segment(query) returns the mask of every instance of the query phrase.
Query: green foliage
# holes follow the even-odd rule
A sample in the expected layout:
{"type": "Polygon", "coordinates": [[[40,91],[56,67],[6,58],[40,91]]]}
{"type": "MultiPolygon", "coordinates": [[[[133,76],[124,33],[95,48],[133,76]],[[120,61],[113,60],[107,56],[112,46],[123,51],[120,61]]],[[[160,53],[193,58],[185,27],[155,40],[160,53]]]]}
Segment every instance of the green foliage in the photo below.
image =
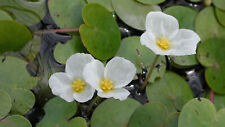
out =
{"type": "Polygon", "coordinates": [[[81,14],[82,9],[85,5],[85,0],[50,0],[48,1],[48,5],[50,12],[50,13],[52,17],[56,23],[60,28],[76,28],[80,26],[83,22],[82,17],[82,12],[81,14]]]}
{"type": "Polygon", "coordinates": [[[213,4],[217,7],[223,10],[225,10],[225,1],[223,0],[213,0],[213,4]]]}
{"type": "Polygon", "coordinates": [[[168,115],[167,121],[165,125],[165,127],[178,127],[178,121],[179,113],[177,112],[173,113],[172,113],[168,115]]]}
{"type": "Polygon", "coordinates": [[[11,115],[13,116],[8,116],[8,117],[0,121],[0,127],[32,127],[31,123],[23,116],[19,115],[11,115]]]}
{"type": "Polygon", "coordinates": [[[217,8],[216,8],[215,12],[216,10],[216,15],[219,22],[225,27],[225,10],[224,10],[217,8]]]}
{"type": "Polygon", "coordinates": [[[0,54],[5,53],[3,52],[13,51],[17,51],[23,48],[28,41],[30,41],[32,38],[31,32],[22,24],[20,24],[14,21],[6,20],[0,20],[0,54]]]}
{"type": "Polygon", "coordinates": [[[1,118],[7,115],[9,112],[12,106],[12,102],[10,97],[6,91],[5,93],[5,91],[0,89],[0,103],[1,101],[0,106],[0,118],[1,118]]]}
{"type": "Polygon", "coordinates": [[[178,126],[185,127],[222,127],[225,123],[225,109],[221,109],[220,111],[216,112],[216,110],[213,104],[208,100],[204,98],[201,98],[201,100],[193,99],[188,102],[183,108],[183,109],[180,114],[178,124],[178,126]]]}
{"type": "Polygon", "coordinates": [[[81,25],[80,30],[81,38],[84,45],[88,51],[89,52],[95,57],[101,60],[106,60],[114,56],[116,53],[119,47],[121,39],[120,34],[119,28],[116,22],[111,13],[105,8],[98,4],[87,4],[83,9],[82,14],[85,24],[81,25]]]}
{"type": "MultiPolygon", "coordinates": [[[[148,68],[151,66],[156,56],[153,52],[146,47],[141,45],[140,41],[140,37],[134,36],[132,37],[124,38],[121,43],[120,47],[116,55],[117,56],[123,57],[129,60],[133,63],[134,63],[137,69],[137,72],[140,73],[142,72],[142,69],[143,67],[148,68]]],[[[150,79],[150,82],[154,82],[155,79],[159,77],[163,77],[164,72],[165,74],[166,65],[166,61],[164,56],[161,56],[158,61],[157,64],[161,65],[160,66],[160,68],[155,67],[153,71],[153,73],[150,79]]]]}
{"type": "Polygon", "coordinates": [[[55,97],[47,102],[47,103],[44,107],[45,112],[45,116],[43,118],[37,125],[37,127],[51,127],[55,126],[64,127],[69,126],[67,127],[74,125],[83,125],[81,127],[84,127],[83,124],[83,119],[78,118],[74,120],[69,120],[77,111],[77,107],[78,109],[76,102],[71,102],[69,103],[58,97],[55,97]],[[67,121],[68,120],[70,121],[67,121]],[[73,123],[70,123],[71,122],[73,123]],[[70,125],[71,124],[73,125],[70,125]]]}
{"type": "Polygon", "coordinates": [[[79,36],[75,35],[73,35],[71,40],[70,40],[64,44],[58,43],[55,48],[54,52],[54,56],[57,62],[64,64],[65,64],[67,59],[72,55],[76,53],[82,52],[86,52],[86,50],[83,45],[79,36]]]}
{"type": "Polygon", "coordinates": [[[152,4],[150,5],[159,4],[165,2],[167,0],[137,0],[137,1],[142,3],[145,4],[152,4]]]}
{"type": "Polygon", "coordinates": [[[183,78],[176,74],[172,72],[166,72],[164,76],[160,79],[156,81],[152,84],[148,85],[146,89],[147,96],[149,101],[159,102],[166,105],[169,113],[180,111],[185,103],[194,97],[191,90],[187,83],[183,78]]]}
{"type": "Polygon", "coordinates": [[[131,27],[140,30],[145,30],[145,22],[147,13],[149,13],[151,11],[159,11],[161,10],[159,6],[155,5],[145,5],[138,2],[134,0],[112,0],[112,4],[114,9],[116,13],[122,21],[131,27]]]}
{"type": "Polygon", "coordinates": [[[6,12],[2,10],[0,10],[0,20],[12,20],[12,17],[6,12]]]}
{"type": "Polygon", "coordinates": [[[46,12],[45,0],[36,0],[36,2],[32,2],[23,0],[0,0],[0,9],[4,10],[4,11],[8,12],[12,15],[15,20],[28,26],[30,26],[36,24],[41,21],[44,16],[45,16],[46,12]]]}
{"type": "Polygon", "coordinates": [[[96,108],[92,116],[91,121],[91,126],[94,127],[122,127],[127,126],[127,125],[132,114],[135,110],[136,108],[140,106],[140,103],[132,99],[128,99],[124,101],[121,101],[113,99],[108,99],[105,101],[96,108]]]}
{"type": "Polygon", "coordinates": [[[103,6],[108,9],[108,10],[112,12],[113,10],[112,4],[111,1],[113,0],[87,0],[89,4],[90,3],[97,3],[103,6]]]}

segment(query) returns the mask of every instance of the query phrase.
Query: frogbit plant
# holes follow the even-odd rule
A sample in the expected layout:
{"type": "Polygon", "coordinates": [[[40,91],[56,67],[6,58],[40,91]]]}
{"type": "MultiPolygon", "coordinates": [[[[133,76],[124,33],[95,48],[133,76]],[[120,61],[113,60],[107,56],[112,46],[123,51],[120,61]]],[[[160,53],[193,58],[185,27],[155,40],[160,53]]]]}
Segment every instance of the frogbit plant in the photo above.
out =
{"type": "Polygon", "coordinates": [[[105,68],[103,64],[99,60],[95,60],[90,54],[78,53],[73,55],[67,60],[66,65],[65,73],[63,72],[59,72],[55,73],[50,77],[49,81],[49,85],[51,89],[53,94],[58,96],[62,98],[68,102],[75,100],[82,103],[88,101],[93,97],[95,90],[99,91],[97,95],[103,98],[108,98],[112,97],[121,100],[125,100],[130,94],[128,90],[122,88],[130,83],[133,79],[136,73],[136,69],[133,63],[123,58],[119,57],[114,58],[108,62],[105,68]]]}

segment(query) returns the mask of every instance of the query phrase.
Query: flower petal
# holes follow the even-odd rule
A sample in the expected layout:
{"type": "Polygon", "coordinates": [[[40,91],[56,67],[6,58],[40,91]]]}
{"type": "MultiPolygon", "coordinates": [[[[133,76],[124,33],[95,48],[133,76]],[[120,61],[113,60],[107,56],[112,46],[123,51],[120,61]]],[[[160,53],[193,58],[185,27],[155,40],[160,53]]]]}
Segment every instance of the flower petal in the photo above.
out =
{"type": "Polygon", "coordinates": [[[99,60],[96,60],[92,61],[93,62],[87,64],[84,68],[83,75],[85,81],[89,84],[95,89],[102,92],[102,90],[100,88],[100,82],[104,77],[104,67],[103,62],[102,64],[99,60]]]}
{"type": "Polygon", "coordinates": [[[71,88],[72,81],[70,79],[66,74],[67,73],[59,72],[58,73],[54,73],[53,76],[52,74],[49,80],[49,86],[51,89],[53,94],[59,96],[65,100],[69,102],[73,101],[74,100],[72,95],[71,88]]]}
{"type": "Polygon", "coordinates": [[[147,14],[146,21],[146,30],[149,31],[154,34],[155,37],[158,38],[165,37],[169,39],[173,38],[177,33],[179,29],[179,25],[177,19],[172,16],[166,14],[162,12],[151,12],[147,14]]]}
{"type": "Polygon", "coordinates": [[[113,83],[115,86],[115,88],[121,88],[129,84],[133,79],[136,73],[136,68],[133,63],[121,57],[115,57],[109,61],[106,66],[104,74],[105,78],[108,78],[113,81],[113,83]]]}
{"type": "Polygon", "coordinates": [[[96,93],[99,94],[97,95],[103,98],[109,98],[113,97],[113,98],[121,100],[121,101],[127,99],[127,98],[130,94],[131,93],[127,90],[123,88],[119,88],[121,89],[116,89],[110,92],[105,92],[107,93],[101,92],[96,93]]]}
{"type": "Polygon", "coordinates": [[[74,92],[73,95],[74,99],[77,101],[82,103],[85,102],[90,101],[88,100],[92,99],[93,95],[94,95],[95,89],[94,89],[89,85],[87,85],[85,90],[80,93],[78,93],[74,92]]]}
{"type": "Polygon", "coordinates": [[[65,67],[66,72],[70,77],[73,81],[76,78],[81,78],[82,80],[83,75],[82,75],[84,67],[87,63],[89,63],[93,60],[95,59],[89,54],[79,53],[77,53],[73,55],[69,58],[68,59],[66,63],[66,69],[65,67]]]}
{"type": "Polygon", "coordinates": [[[180,29],[178,33],[171,41],[172,45],[171,46],[171,50],[169,54],[170,55],[180,56],[185,55],[189,55],[196,54],[197,43],[198,44],[200,40],[200,36],[199,38],[198,34],[191,30],[185,29],[180,29]]]}

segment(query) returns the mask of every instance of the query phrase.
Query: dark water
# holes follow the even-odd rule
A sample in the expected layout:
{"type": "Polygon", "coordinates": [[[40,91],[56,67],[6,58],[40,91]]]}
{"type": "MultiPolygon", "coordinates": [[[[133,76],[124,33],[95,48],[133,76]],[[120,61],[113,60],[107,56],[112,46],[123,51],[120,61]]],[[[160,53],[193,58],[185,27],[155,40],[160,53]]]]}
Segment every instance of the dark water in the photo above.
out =
{"type": "MultiPolygon", "coordinates": [[[[48,78],[50,74],[59,71],[63,71],[65,66],[57,62],[56,61],[53,56],[53,52],[54,48],[57,43],[65,43],[72,38],[71,36],[64,34],[50,33],[52,34],[46,34],[42,35],[41,49],[36,58],[33,62],[27,65],[27,68],[30,74],[34,76],[38,76],[39,78],[38,86],[32,90],[36,96],[36,103],[33,109],[25,115],[29,119],[33,126],[41,120],[45,113],[43,109],[42,109],[44,105],[49,99],[53,97],[50,90],[48,86],[48,78]]],[[[204,76],[203,77],[204,68],[199,65],[193,68],[185,69],[176,69],[169,65],[169,60],[167,57],[167,70],[171,70],[179,74],[185,78],[188,82],[193,91],[195,97],[203,96],[204,91],[205,87],[204,76]]],[[[146,94],[138,91],[137,90],[140,85],[139,85],[144,79],[147,72],[144,68],[142,74],[138,74],[139,79],[131,82],[126,88],[131,92],[131,96],[137,100],[142,103],[147,103],[146,94]]],[[[201,2],[197,3],[192,3],[187,0],[169,0],[159,5],[163,10],[168,7],[174,5],[184,5],[192,7],[200,10],[205,7],[201,2]]],[[[29,28],[33,31],[43,29],[56,29],[58,28],[52,19],[49,13],[47,13],[43,20],[38,24],[29,28]]],[[[136,30],[130,27],[123,23],[120,19],[116,17],[117,21],[119,25],[122,37],[123,38],[130,36],[135,36],[133,35],[139,36],[144,32],[142,31],[136,30]]],[[[84,111],[86,107],[85,105],[80,107],[83,108],[77,112],[76,116],[80,116],[84,117],[88,122],[91,114],[86,114],[84,111]]]]}

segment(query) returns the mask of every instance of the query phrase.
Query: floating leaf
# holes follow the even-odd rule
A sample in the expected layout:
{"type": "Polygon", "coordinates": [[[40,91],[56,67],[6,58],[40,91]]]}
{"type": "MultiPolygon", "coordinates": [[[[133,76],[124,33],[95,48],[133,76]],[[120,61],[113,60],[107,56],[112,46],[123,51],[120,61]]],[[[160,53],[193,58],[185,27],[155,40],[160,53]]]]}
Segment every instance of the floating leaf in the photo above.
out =
{"type": "Polygon", "coordinates": [[[84,118],[80,117],[76,117],[74,118],[68,122],[69,121],[66,121],[58,126],[61,127],[87,127],[87,124],[84,118]]]}
{"type": "Polygon", "coordinates": [[[135,111],[132,115],[129,122],[128,127],[161,127],[165,126],[165,123],[167,119],[167,111],[166,106],[162,105],[164,104],[152,102],[144,105],[135,110],[135,111]]]}
{"type": "Polygon", "coordinates": [[[176,74],[172,72],[166,72],[164,75],[164,77],[158,80],[157,80],[152,84],[147,86],[146,90],[147,96],[150,102],[152,101],[159,102],[166,105],[168,109],[169,113],[180,111],[185,103],[194,97],[191,90],[189,86],[185,80],[183,78],[176,74]]]}
{"type": "Polygon", "coordinates": [[[24,117],[20,115],[14,115],[10,116],[0,121],[0,127],[32,127],[31,123],[24,117]]]}
{"type": "Polygon", "coordinates": [[[82,16],[82,12],[81,14],[82,9],[85,5],[85,0],[49,0],[48,3],[49,10],[52,17],[56,23],[60,28],[77,28],[83,23],[82,16]]]}
{"type": "MultiPolygon", "coordinates": [[[[214,106],[215,106],[217,110],[219,110],[223,108],[225,108],[225,95],[222,95],[214,93],[214,106]]],[[[208,98],[208,100],[210,96],[210,92],[207,92],[206,94],[206,98],[208,98]]]]}
{"type": "MultiPolygon", "coordinates": [[[[7,56],[4,62],[0,62],[0,81],[0,89],[2,89],[8,92],[9,92],[14,88],[18,88],[29,89],[33,88],[36,84],[37,80],[36,78],[30,76],[26,69],[26,65],[27,63],[22,60],[19,59],[14,57],[8,56],[7,56]]],[[[5,57],[0,56],[0,60],[1,60],[5,57]]]]}
{"type": "Polygon", "coordinates": [[[208,100],[204,98],[201,98],[201,100],[195,99],[190,100],[183,108],[180,114],[178,124],[179,127],[220,127],[224,126],[225,122],[225,109],[223,109],[216,113],[216,110],[213,104],[208,100]]]}
{"type": "Polygon", "coordinates": [[[190,0],[188,1],[195,2],[201,2],[203,0],[190,0]]]}
{"type": "Polygon", "coordinates": [[[17,21],[26,25],[29,26],[36,24],[41,21],[43,17],[44,17],[46,13],[46,9],[45,0],[37,0],[34,2],[29,1],[25,0],[0,0],[0,9],[4,10],[8,12],[13,15],[13,16],[16,20],[17,21]]]}
{"type": "Polygon", "coordinates": [[[179,113],[172,113],[168,116],[167,121],[165,127],[178,127],[178,121],[179,113]]]}
{"type": "Polygon", "coordinates": [[[136,0],[144,4],[151,4],[151,5],[163,3],[163,2],[167,0],[136,0]]]}
{"type": "Polygon", "coordinates": [[[89,4],[90,3],[97,3],[103,6],[108,9],[108,10],[112,12],[113,10],[111,0],[87,0],[89,4]]]}
{"type": "Polygon", "coordinates": [[[223,0],[214,0],[212,1],[214,5],[218,8],[223,9],[221,10],[225,10],[225,1],[223,0]]]}
{"type": "Polygon", "coordinates": [[[225,33],[225,28],[220,25],[217,20],[215,15],[213,7],[207,7],[205,8],[197,15],[195,23],[195,29],[196,31],[199,35],[201,39],[201,41],[204,41],[210,38],[217,37],[223,37],[224,39],[225,33]]]}
{"type": "Polygon", "coordinates": [[[222,10],[218,8],[216,8],[216,15],[219,22],[225,27],[225,10],[222,10]]]}
{"type": "Polygon", "coordinates": [[[8,51],[17,51],[23,48],[27,42],[31,40],[32,38],[32,36],[30,32],[25,26],[14,21],[4,20],[0,20],[0,54],[1,54],[8,51]]]}
{"type": "Polygon", "coordinates": [[[10,97],[7,92],[4,91],[0,89],[0,103],[1,101],[0,106],[0,119],[8,114],[12,106],[12,102],[10,97]]]}
{"type": "Polygon", "coordinates": [[[140,30],[145,30],[145,22],[147,13],[149,13],[151,11],[159,11],[161,10],[159,6],[155,5],[148,5],[142,4],[134,0],[112,0],[112,4],[114,9],[116,13],[122,21],[131,27],[140,30]]]}
{"type": "Polygon", "coordinates": [[[64,64],[65,64],[67,59],[72,55],[76,53],[82,52],[86,52],[86,50],[83,45],[79,36],[75,35],[71,36],[73,37],[72,40],[70,40],[64,44],[58,43],[55,48],[54,52],[54,56],[57,62],[64,64]]]}
{"type": "Polygon", "coordinates": [[[60,126],[60,124],[64,123],[72,117],[76,113],[77,109],[77,105],[74,101],[69,103],[58,97],[55,97],[47,102],[47,103],[44,107],[45,112],[45,116],[43,118],[37,125],[37,127],[49,127],[60,126]]]}
{"type": "Polygon", "coordinates": [[[98,4],[87,4],[83,9],[82,14],[85,24],[81,25],[80,30],[81,38],[84,45],[89,52],[95,57],[101,60],[106,60],[114,56],[116,53],[119,47],[121,39],[120,34],[119,28],[116,22],[111,13],[105,8],[98,4]]]}
{"type": "Polygon", "coordinates": [[[139,105],[140,107],[140,103],[132,99],[128,98],[127,100],[123,101],[121,101],[113,99],[108,99],[98,106],[95,110],[92,116],[91,121],[91,126],[94,127],[123,127],[127,126],[129,119],[134,111],[139,105]]]}
{"type": "Polygon", "coordinates": [[[12,101],[12,105],[13,105],[10,113],[14,114],[18,114],[23,115],[29,111],[34,105],[35,101],[35,97],[33,93],[30,91],[25,89],[21,89],[22,88],[18,89],[14,89],[11,91],[9,93],[13,102],[12,101]]]}
{"type": "MultiPolygon", "coordinates": [[[[123,57],[129,60],[133,63],[134,63],[137,68],[137,70],[139,73],[141,72],[143,67],[147,67],[151,66],[156,56],[153,52],[146,47],[141,45],[140,41],[140,37],[134,36],[133,37],[129,37],[122,40],[120,47],[116,55],[117,56],[123,57]]],[[[166,63],[165,57],[163,56],[159,57],[157,64],[159,65],[158,69],[156,66],[154,69],[152,75],[150,79],[151,82],[155,82],[153,81],[158,77],[162,77],[165,72],[166,67],[165,63],[166,63]]]]}
{"type": "Polygon", "coordinates": [[[6,12],[2,10],[0,10],[0,20],[13,20],[11,16],[6,12]]]}
{"type": "MultiPolygon", "coordinates": [[[[180,5],[176,6],[172,6],[166,9],[164,12],[175,17],[178,20],[180,28],[190,29],[193,30],[194,28],[194,22],[197,15],[197,11],[189,7],[183,6],[179,6],[180,5]]],[[[198,62],[195,55],[187,55],[185,56],[170,56],[172,65],[177,68],[185,68],[193,66],[198,64],[198,62]]]]}

